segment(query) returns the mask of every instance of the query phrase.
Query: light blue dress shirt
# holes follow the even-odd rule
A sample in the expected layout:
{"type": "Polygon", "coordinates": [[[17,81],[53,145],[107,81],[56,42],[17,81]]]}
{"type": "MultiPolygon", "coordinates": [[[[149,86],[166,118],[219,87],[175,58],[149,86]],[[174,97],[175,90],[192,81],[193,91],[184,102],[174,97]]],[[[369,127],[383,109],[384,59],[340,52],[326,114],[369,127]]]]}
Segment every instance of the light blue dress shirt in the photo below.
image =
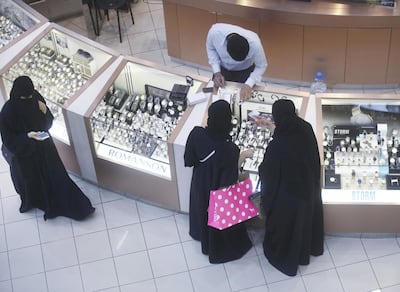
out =
{"type": "Polygon", "coordinates": [[[221,72],[221,66],[228,70],[237,71],[246,69],[255,63],[255,68],[245,83],[251,87],[253,87],[256,82],[260,82],[267,67],[267,61],[261,41],[257,34],[251,31],[235,25],[220,23],[215,23],[210,29],[207,36],[206,46],[209,63],[212,67],[213,73],[221,72]],[[226,37],[231,33],[236,33],[246,38],[249,44],[249,52],[244,61],[237,61],[232,58],[227,51],[227,44],[226,37]]]}

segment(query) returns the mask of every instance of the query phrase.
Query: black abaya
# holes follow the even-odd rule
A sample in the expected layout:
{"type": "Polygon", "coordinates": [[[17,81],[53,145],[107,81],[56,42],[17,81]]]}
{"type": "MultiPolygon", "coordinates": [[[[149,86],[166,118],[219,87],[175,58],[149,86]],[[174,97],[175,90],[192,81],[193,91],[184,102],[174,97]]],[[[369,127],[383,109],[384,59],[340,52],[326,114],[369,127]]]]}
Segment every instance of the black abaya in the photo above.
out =
{"type": "Polygon", "coordinates": [[[252,244],[248,236],[245,224],[241,223],[224,230],[217,230],[207,225],[207,212],[209,201],[210,190],[218,189],[235,183],[238,179],[238,167],[239,149],[233,142],[215,134],[207,128],[195,127],[190,134],[187,141],[184,156],[185,166],[194,167],[193,170],[190,193],[190,208],[189,212],[190,228],[189,232],[192,238],[201,241],[202,250],[203,254],[208,254],[210,263],[221,263],[237,259],[241,257],[251,248],[252,244]]]}
{"type": "Polygon", "coordinates": [[[48,108],[45,115],[39,108],[38,101],[45,103],[44,98],[35,90],[33,96],[29,98],[12,97],[5,103],[0,114],[0,129],[3,142],[15,155],[14,161],[10,166],[16,191],[20,194],[21,200],[20,212],[24,212],[34,208],[38,208],[44,211],[44,219],[63,216],[78,220],[83,219],[95,211],[90,201],[70,178],[61,160],[51,137],[42,141],[28,138],[27,133],[31,131],[47,131],[52,127],[53,116],[48,108]]]}
{"type": "Polygon", "coordinates": [[[310,124],[295,115],[293,106],[293,112],[280,115],[272,140],[268,146],[262,163],[259,168],[259,173],[262,184],[262,199],[266,215],[265,237],[263,244],[265,256],[272,265],[282,272],[290,276],[296,275],[298,266],[309,264],[310,255],[317,256],[323,254],[323,220],[320,177],[320,160],[317,143],[313,130],[310,124]]]}

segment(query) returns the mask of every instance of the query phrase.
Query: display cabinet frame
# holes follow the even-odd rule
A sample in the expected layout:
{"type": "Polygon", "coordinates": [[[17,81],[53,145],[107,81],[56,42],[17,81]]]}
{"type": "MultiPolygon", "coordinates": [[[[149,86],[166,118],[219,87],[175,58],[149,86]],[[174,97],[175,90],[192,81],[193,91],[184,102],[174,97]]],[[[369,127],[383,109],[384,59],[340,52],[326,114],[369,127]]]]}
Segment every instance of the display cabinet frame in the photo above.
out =
{"type": "MultiPolygon", "coordinates": [[[[131,57],[121,56],[88,89],[85,94],[90,92],[91,98],[90,104],[83,105],[79,99],[73,102],[72,106],[67,109],[70,122],[81,124],[73,127],[77,132],[84,131],[85,141],[89,141],[87,145],[80,145],[84,148],[82,153],[89,153],[90,155],[85,154],[80,163],[89,166],[82,174],[83,178],[92,181],[105,188],[110,189],[131,197],[137,198],[174,210],[180,211],[180,203],[177,184],[178,176],[175,166],[175,160],[182,159],[174,157],[173,145],[177,135],[190,116],[193,106],[187,106],[175,127],[166,140],[169,160],[167,164],[155,162],[150,165],[151,161],[149,158],[111,146],[105,146],[95,141],[91,118],[101,104],[110,88],[128,90],[121,82],[126,78],[134,80],[132,88],[133,92],[140,94],[144,91],[145,84],[150,84],[157,87],[169,90],[175,84],[184,84],[188,74],[178,69],[173,69],[150,62],[131,57]],[[168,175],[149,169],[155,165],[168,165],[169,170],[168,175]],[[144,169],[142,164],[147,164],[148,170],[144,169]],[[130,77],[124,74],[131,72],[130,77]],[[100,151],[106,149],[111,152],[100,151]]],[[[188,94],[193,94],[200,91],[206,81],[205,77],[190,75],[194,79],[195,86],[190,89],[188,94]]]]}
{"type": "MultiPolygon", "coordinates": [[[[400,219],[400,192],[398,187],[391,188],[386,185],[385,178],[390,177],[398,178],[400,173],[390,173],[390,150],[387,135],[400,125],[400,113],[380,110],[391,106],[400,109],[400,96],[393,94],[364,94],[342,93],[317,93],[315,99],[317,136],[321,158],[322,170],[321,176],[323,183],[322,195],[324,206],[325,230],[329,232],[356,232],[377,233],[382,232],[391,233],[400,231],[398,223],[400,219]],[[340,139],[339,144],[335,149],[334,171],[337,177],[341,177],[340,188],[333,186],[325,174],[330,172],[332,167],[329,163],[325,163],[328,150],[325,131],[330,127],[334,127],[336,135],[329,144],[336,145],[336,137],[340,139]],[[355,131],[354,128],[361,130],[365,128],[370,120],[370,132],[366,130],[361,134],[355,135],[356,139],[351,138],[350,144],[361,144],[357,149],[356,145],[350,152],[351,146],[346,148],[343,141],[346,137],[341,138],[340,133],[355,131]],[[357,162],[344,165],[340,165],[342,157],[348,155],[361,156],[367,153],[367,159],[361,159],[361,163],[357,162]],[[370,138],[366,143],[373,145],[377,152],[371,148],[367,151],[362,148],[363,136],[370,138]],[[368,160],[368,154],[380,153],[377,159],[368,160]],[[372,142],[379,138],[382,132],[383,142],[372,142]],[[352,169],[350,178],[346,171],[346,167],[352,169]],[[332,106],[337,113],[331,114],[332,106]],[[338,172],[335,168],[345,169],[338,172]],[[368,173],[376,173],[375,177],[368,173]],[[353,179],[357,183],[352,183],[353,179]]],[[[336,176],[332,174],[334,181],[336,176]]]]}
{"type": "Polygon", "coordinates": [[[48,19],[33,9],[28,5],[21,0],[2,0],[0,7],[0,15],[5,17],[15,24],[16,21],[19,21],[18,26],[23,26],[24,31],[20,34],[14,37],[6,44],[0,48],[0,54],[9,47],[13,46],[14,44],[39,27],[48,22],[48,19]],[[5,15],[7,14],[12,13],[12,15],[5,15]],[[14,9],[19,11],[13,11],[14,9]]]}
{"type": "MultiPolygon", "coordinates": [[[[60,114],[59,123],[53,121],[53,126],[50,131],[53,137],[61,158],[67,169],[76,174],[80,174],[80,170],[76,155],[75,150],[66,119],[65,110],[73,101],[79,97],[82,93],[101,73],[106,68],[113,62],[120,53],[99,44],[78,34],[53,23],[51,23],[45,26],[33,39],[21,46],[17,44],[9,49],[14,51],[11,58],[7,59],[5,64],[0,70],[0,92],[4,103],[8,98],[9,91],[12,85],[12,80],[8,80],[5,76],[9,70],[21,60],[26,55],[40,45],[47,42],[49,46],[54,45],[54,50],[57,56],[68,56],[68,59],[72,60],[72,56],[76,54],[74,50],[78,47],[91,52],[94,56],[94,60],[101,58],[99,65],[94,67],[92,76],[85,79],[80,79],[81,84],[75,89],[71,91],[69,97],[61,93],[59,96],[63,98],[63,103],[57,105],[60,114]],[[61,39],[69,44],[62,44],[61,39]],[[52,39],[58,37],[57,40],[52,39]]],[[[49,78],[40,76],[36,79],[40,81],[40,88],[35,84],[36,89],[46,98],[49,108],[52,103],[49,98],[53,98],[55,94],[45,94],[50,87],[47,84],[49,78]]],[[[57,61],[53,58],[48,61],[49,67],[57,61]]],[[[28,75],[27,71],[22,71],[16,75],[28,75]]],[[[58,90],[59,87],[53,84],[51,88],[58,90]]],[[[39,61],[35,59],[31,61],[37,65],[39,61]]],[[[40,70],[33,68],[31,74],[40,70]]],[[[71,63],[63,67],[72,67],[71,63]]],[[[9,54],[7,50],[4,54],[9,54]]],[[[62,81],[64,79],[58,78],[62,81]]]]}

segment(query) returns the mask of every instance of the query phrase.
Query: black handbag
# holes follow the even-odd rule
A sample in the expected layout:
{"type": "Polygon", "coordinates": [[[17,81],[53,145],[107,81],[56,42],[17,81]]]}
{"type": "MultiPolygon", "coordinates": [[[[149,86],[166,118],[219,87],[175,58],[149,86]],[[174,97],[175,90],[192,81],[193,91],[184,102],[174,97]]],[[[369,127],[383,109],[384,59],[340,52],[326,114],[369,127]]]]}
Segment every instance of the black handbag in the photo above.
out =
{"type": "Polygon", "coordinates": [[[5,159],[10,166],[12,162],[12,161],[14,158],[14,153],[12,153],[3,143],[1,147],[2,154],[5,159]]]}

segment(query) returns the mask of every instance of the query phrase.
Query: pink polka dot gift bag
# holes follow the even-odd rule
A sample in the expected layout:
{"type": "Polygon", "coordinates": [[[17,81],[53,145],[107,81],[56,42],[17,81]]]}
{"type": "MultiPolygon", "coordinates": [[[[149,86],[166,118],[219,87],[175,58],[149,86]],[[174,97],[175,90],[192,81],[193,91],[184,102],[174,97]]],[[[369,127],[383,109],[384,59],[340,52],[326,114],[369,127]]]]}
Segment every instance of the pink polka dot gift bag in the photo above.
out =
{"type": "Polygon", "coordinates": [[[252,184],[251,179],[249,178],[230,186],[220,189],[210,191],[210,195],[208,213],[208,225],[217,229],[222,230],[245,221],[254,217],[258,216],[259,212],[254,203],[249,200],[249,197],[252,193],[252,184]]]}

